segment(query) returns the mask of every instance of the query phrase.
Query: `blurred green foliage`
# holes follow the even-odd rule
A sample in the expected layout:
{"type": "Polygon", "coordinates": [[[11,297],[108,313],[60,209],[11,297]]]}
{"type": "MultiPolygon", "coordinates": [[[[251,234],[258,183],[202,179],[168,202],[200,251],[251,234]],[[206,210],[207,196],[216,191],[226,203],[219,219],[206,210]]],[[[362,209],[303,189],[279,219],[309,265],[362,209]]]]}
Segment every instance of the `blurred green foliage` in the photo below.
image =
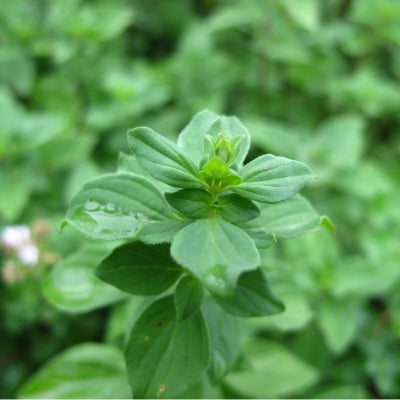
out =
{"type": "MultiPolygon", "coordinates": [[[[110,353],[109,344],[123,346],[126,323],[134,318],[143,305],[121,302],[103,309],[124,297],[92,276],[91,271],[109,248],[84,242],[71,229],[59,236],[58,227],[70,199],[83,182],[103,171],[114,171],[117,152],[128,152],[124,131],[137,125],[149,125],[173,139],[194,113],[204,108],[227,114],[237,114],[251,132],[253,139],[252,157],[268,152],[297,159],[310,165],[319,179],[307,188],[306,194],[319,211],[332,217],[338,233],[316,232],[263,251],[263,264],[273,287],[286,304],[286,312],[275,316],[255,319],[241,327],[246,344],[235,371],[228,375],[219,389],[204,380],[182,395],[188,397],[288,397],[351,398],[400,396],[400,298],[399,293],[400,161],[400,5],[398,0],[234,0],[114,0],[13,0],[0,3],[0,227],[19,223],[33,226],[36,220],[45,218],[52,228],[47,237],[35,239],[42,255],[36,273],[25,272],[14,282],[7,281],[4,267],[8,261],[23,269],[5,249],[0,255],[3,266],[0,300],[1,357],[0,397],[12,397],[31,372],[61,350],[75,343],[105,340],[104,355],[110,353]],[[47,251],[58,256],[49,263],[42,257],[47,251]]],[[[83,397],[87,394],[73,387],[65,396],[83,397]]],[[[109,396],[103,392],[89,392],[91,397],[109,396]]],[[[93,350],[89,345],[87,356],[90,362],[93,350]]],[[[122,154],[119,169],[125,168],[122,154]]]]}

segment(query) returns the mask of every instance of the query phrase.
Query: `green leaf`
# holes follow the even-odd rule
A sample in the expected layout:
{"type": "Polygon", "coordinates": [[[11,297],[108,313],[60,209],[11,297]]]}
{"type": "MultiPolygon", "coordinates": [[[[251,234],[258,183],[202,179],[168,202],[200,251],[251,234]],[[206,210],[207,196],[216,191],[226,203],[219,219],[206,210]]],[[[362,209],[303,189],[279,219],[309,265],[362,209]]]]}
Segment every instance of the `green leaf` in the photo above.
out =
{"type": "Polygon", "coordinates": [[[118,165],[117,172],[122,173],[133,173],[139,175],[148,179],[163,192],[167,190],[170,190],[170,186],[163,183],[153,178],[153,176],[146,171],[139,163],[135,155],[126,154],[121,152],[118,157],[118,165]]]}
{"type": "Polygon", "coordinates": [[[232,186],[238,185],[242,180],[237,174],[232,172],[227,166],[224,162],[220,161],[217,157],[213,157],[205,164],[199,174],[199,178],[205,183],[207,187],[210,192],[218,193],[232,186]]]}
{"type": "Polygon", "coordinates": [[[202,284],[195,278],[191,275],[184,275],[179,281],[175,291],[175,301],[177,317],[179,319],[186,319],[191,316],[198,311],[201,306],[203,300],[204,294],[204,289],[202,284]]]}
{"type": "Polygon", "coordinates": [[[252,219],[256,218],[260,215],[260,211],[256,204],[249,200],[235,194],[226,194],[218,197],[217,209],[220,216],[229,222],[233,224],[237,224],[248,221],[252,219]]]}
{"type": "Polygon", "coordinates": [[[214,383],[219,383],[226,373],[232,369],[237,361],[240,353],[240,327],[238,319],[233,317],[217,306],[210,296],[206,296],[204,300],[202,308],[209,332],[211,345],[211,362],[209,368],[209,374],[214,383]]]}
{"type": "Polygon", "coordinates": [[[43,283],[43,293],[47,300],[59,309],[71,312],[86,312],[109,305],[126,297],[126,295],[113,287],[106,284],[94,276],[93,269],[99,264],[101,260],[112,248],[109,244],[90,243],[78,251],[56,265],[45,277],[43,283]]]}
{"type": "Polygon", "coordinates": [[[341,354],[346,350],[355,338],[357,333],[359,309],[354,302],[347,299],[334,299],[326,297],[320,300],[318,304],[317,320],[326,342],[330,350],[335,354],[341,354]]]}
{"type": "Polygon", "coordinates": [[[332,168],[347,168],[355,166],[361,157],[364,147],[364,141],[363,132],[365,125],[365,121],[358,115],[348,114],[331,118],[323,122],[318,128],[315,133],[314,139],[311,146],[311,156],[324,166],[328,165],[332,168]]]}
{"type": "Polygon", "coordinates": [[[180,231],[173,240],[171,248],[171,254],[179,264],[188,269],[205,284],[208,289],[222,296],[232,295],[234,287],[239,276],[243,271],[255,269],[260,263],[260,256],[254,243],[245,232],[219,217],[207,219],[201,219],[192,223],[180,231]]]}
{"type": "Polygon", "coordinates": [[[192,161],[188,159],[178,146],[169,140],[146,127],[140,127],[128,131],[128,143],[130,147],[135,154],[140,165],[151,175],[162,182],[175,187],[189,188],[200,187],[201,185],[197,176],[199,172],[192,161]]]}
{"type": "Polygon", "coordinates": [[[158,299],[146,309],[133,326],[125,351],[125,357],[129,380],[134,398],[172,398],[182,392],[189,386],[197,382],[209,364],[210,352],[210,346],[208,333],[201,311],[186,319],[178,321],[173,296],[158,299]]]}
{"type": "Polygon", "coordinates": [[[162,221],[157,221],[144,224],[139,233],[138,238],[141,241],[148,244],[156,244],[163,243],[172,242],[174,236],[183,228],[190,222],[186,220],[170,220],[162,221]]]}
{"type": "Polygon", "coordinates": [[[207,218],[209,215],[213,200],[211,194],[202,189],[183,189],[176,192],[170,193],[165,193],[165,197],[170,205],[185,215],[186,217],[194,219],[207,218]]]}
{"type": "Polygon", "coordinates": [[[280,0],[285,9],[294,22],[298,24],[301,27],[310,31],[315,31],[319,24],[319,4],[318,0],[302,0],[300,3],[295,0],[280,0]]]}
{"type": "Polygon", "coordinates": [[[35,171],[33,166],[30,162],[26,162],[7,164],[0,163],[0,215],[4,216],[7,221],[15,221],[21,213],[29,199],[35,185],[35,171]]]}
{"type": "Polygon", "coordinates": [[[204,136],[214,122],[219,118],[218,115],[208,110],[203,110],[195,115],[184,129],[180,132],[178,139],[178,146],[184,150],[187,155],[191,158],[195,165],[199,165],[204,153],[204,136]]]}
{"type": "Polygon", "coordinates": [[[240,276],[232,299],[226,299],[215,296],[214,297],[217,303],[227,312],[236,316],[243,317],[261,316],[266,315],[277,314],[285,310],[284,305],[271,290],[265,275],[263,271],[259,268],[252,271],[246,271],[240,276]]]}
{"type": "Polygon", "coordinates": [[[123,291],[136,295],[146,296],[147,295],[154,295],[162,293],[170,287],[179,277],[182,272],[182,270],[171,257],[169,253],[169,245],[163,245],[152,246],[137,242],[131,242],[123,245],[117,248],[108,256],[103,260],[96,270],[96,274],[99,278],[123,291]]]}
{"type": "Polygon", "coordinates": [[[235,117],[219,116],[207,110],[204,110],[194,116],[190,122],[179,135],[178,144],[190,157],[195,164],[199,165],[204,153],[204,140],[206,134],[210,135],[215,138],[221,133],[229,139],[235,136],[240,136],[244,135],[244,139],[240,144],[240,151],[235,151],[237,154],[237,160],[238,166],[242,164],[246,156],[250,146],[250,134],[244,125],[235,117]]]}
{"type": "Polygon", "coordinates": [[[101,176],[85,184],[72,200],[70,208],[67,213],[65,221],[90,238],[102,240],[112,240],[124,238],[135,238],[143,224],[153,220],[167,220],[171,215],[168,205],[159,189],[146,179],[138,175],[125,173],[115,173],[101,176]]]}
{"type": "Polygon", "coordinates": [[[234,151],[238,154],[235,161],[240,167],[244,161],[250,147],[251,136],[249,132],[246,127],[242,124],[238,118],[233,116],[221,116],[211,125],[209,130],[205,133],[211,136],[217,138],[220,133],[230,139],[234,138],[236,136],[240,136],[244,137],[240,143],[240,151],[234,151]]]}
{"type": "Polygon", "coordinates": [[[250,230],[244,229],[244,230],[252,239],[256,245],[257,249],[265,249],[273,245],[277,242],[277,240],[276,236],[272,233],[267,232],[262,230],[250,230]]]}
{"type": "Polygon", "coordinates": [[[313,367],[300,359],[283,346],[275,342],[258,339],[250,342],[244,346],[243,353],[251,367],[242,371],[232,372],[225,378],[225,384],[242,398],[286,398],[293,394],[300,393],[317,382],[318,378],[318,371],[313,367]]]}
{"type": "Polygon", "coordinates": [[[115,347],[107,344],[91,343],[84,343],[72,347],[59,354],[42,367],[23,386],[19,392],[19,397],[24,398],[54,399],[89,398],[107,399],[112,398],[130,398],[130,393],[125,371],[122,353],[115,347]]]}
{"type": "Polygon", "coordinates": [[[276,203],[288,199],[300,191],[307,181],[313,175],[309,168],[303,163],[282,157],[278,157],[268,154],[259,157],[247,164],[239,170],[239,175],[244,181],[236,186],[231,188],[232,191],[246,198],[264,203],[276,203]]]}
{"type": "Polygon", "coordinates": [[[260,217],[255,220],[240,225],[241,228],[256,231],[263,230],[272,233],[279,238],[292,238],[317,229],[320,227],[320,217],[309,202],[301,195],[297,195],[283,202],[275,204],[260,204],[259,207],[261,211],[260,217]]]}

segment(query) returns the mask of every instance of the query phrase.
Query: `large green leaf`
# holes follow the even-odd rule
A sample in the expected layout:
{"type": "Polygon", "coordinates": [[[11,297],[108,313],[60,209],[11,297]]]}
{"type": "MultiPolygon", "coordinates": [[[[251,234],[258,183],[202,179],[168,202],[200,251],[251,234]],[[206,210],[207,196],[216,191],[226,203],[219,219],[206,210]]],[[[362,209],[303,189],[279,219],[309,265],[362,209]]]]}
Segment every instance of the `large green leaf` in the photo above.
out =
{"type": "Polygon", "coordinates": [[[301,190],[309,178],[313,176],[309,168],[303,163],[282,157],[267,154],[259,157],[247,164],[239,170],[239,175],[243,180],[243,182],[231,188],[232,191],[240,195],[249,199],[265,203],[276,203],[287,199],[291,197],[301,190]]]}
{"type": "Polygon", "coordinates": [[[226,311],[231,314],[242,317],[249,317],[276,314],[284,311],[284,305],[271,290],[268,283],[265,275],[259,267],[258,269],[251,271],[246,271],[240,276],[232,299],[226,299],[215,296],[215,299],[220,306],[226,311]]]}
{"type": "Polygon", "coordinates": [[[255,269],[260,263],[260,257],[257,249],[251,238],[242,230],[219,217],[201,219],[182,229],[174,238],[171,248],[171,253],[178,263],[188,269],[206,285],[208,289],[222,296],[231,296],[237,280],[242,271],[255,269]]]}
{"type": "Polygon", "coordinates": [[[240,327],[238,319],[230,315],[220,308],[216,304],[210,296],[206,296],[202,308],[209,332],[211,345],[211,362],[209,368],[209,374],[213,382],[218,383],[223,377],[228,372],[233,368],[240,354],[240,327]]]}
{"type": "Polygon", "coordinates": [[[140,165],[151,175],[160,181],[175,187],[190,188],[201,186],[198,177],[198,170],[191,160],[186,157],[186,156],[178,146],[169,140],[146,127],[140,127],[128,131],[128,142],[130,147],[135,154],[140,165]]]}
{"type": "Polygon", "coordinates": [[[131,242],[123,245],[117,248],[108,256],[103,260],[96,270],[96,275],[104,281],[126,292],[137,295],[153,295],[161,293],[168,289],[178,278],[182,272],[182,270],[171,257],[169,253],[169,246],[164,244],[156,245],[147,245],[140,242],[131,242]]]}
{"type": "Polygon", "coordinates": [[[85,184],[72,200],[70,208],[66,216],[65,222],[70,224],[82,233],[92,239],[111,240],[126,238],[135,238],[138,234],[141,226],[149,221],[167,220],[170,216],[170,209],[161,192],[148,180],[138,175],[126,173],[115,173],[101,176],[85,184]]]}
{"type": "Polygon", "coordinates": [[[111,246],[108,244],[90,243],[55,266],[44,279],[43,284],[43,292],[48,301],[60,309],[71,312],[85,312],[105,306],[113,303],[124,298],[126,294],[103,282],[94,276],[93,272],[94,268],[98,265],[103,257],[111,250],[111,246]]]}
{"type": "Polygon", "coordinates": [[[243,352],[249,364],[249,368],[236,372],[230,373],[225,379],[226,384],[243,398],[277,398],[281,397],[286,398],[292,394],[300,393],[303,390],[315,384],[318,379],[318,371],[313,367],[297,357],[284,347],[276,342],[258,339],[250,342],[244,346],[243,352]]]}
{"type": "Polygon", "coordinates": [[[146,309],[133,326],[125,351],[125,358],[128,372],[128,376],[134,398],[172,398],[182,392],[189,386],[197,382],[209,364],[210,348],[208,333],[201,311],[186,319],[178,321],[173,296],[158,299],[146,309]]]}
{"type": "Polygon", "coordinates": [[[26,398],[52,399],[91,398],[130,398],[130,393],[126,375],[122,353],[116,348],[108,344],[90,343],[84,343],[69,348],[52,359],[35,373],[19,391],[19,397],[26,398]]]}
{"type": "Polygon", "coordinates": [[[240,225],[240,227],[255,231],[265,231],[273,234],[279,238],[292,238],[320,228],[321,218],[309,202],[302,195],[297,195],[283,202],[275,204],[258,204],[261,212],[260,217],[254,220],[240,225]]]}

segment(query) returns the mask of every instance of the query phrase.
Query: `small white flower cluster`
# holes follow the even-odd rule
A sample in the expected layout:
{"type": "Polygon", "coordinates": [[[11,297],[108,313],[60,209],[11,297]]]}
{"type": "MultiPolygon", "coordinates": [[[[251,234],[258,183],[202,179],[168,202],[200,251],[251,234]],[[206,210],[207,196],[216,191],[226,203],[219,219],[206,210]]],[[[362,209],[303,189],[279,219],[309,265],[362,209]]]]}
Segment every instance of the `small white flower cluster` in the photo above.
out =
{"type": "Polygon", "coordinates": [[[5,251],[15,252],[19,260],[23,265],[30,266],[34,266],[38,263],[39,257],[39,250],[33,242],[30,231],[28,227],[24,225],[17,225],[13,226],[8,226],[3,229],[1,233],[1,244],[5,251]]]}

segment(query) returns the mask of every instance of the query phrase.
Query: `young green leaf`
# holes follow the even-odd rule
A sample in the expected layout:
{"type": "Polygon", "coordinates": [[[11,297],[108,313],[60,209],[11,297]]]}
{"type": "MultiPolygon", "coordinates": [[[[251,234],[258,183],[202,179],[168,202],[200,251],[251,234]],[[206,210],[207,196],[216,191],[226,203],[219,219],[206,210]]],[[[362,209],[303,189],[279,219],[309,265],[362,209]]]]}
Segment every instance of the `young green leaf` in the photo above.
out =
{"type": "Polygon", "coordinates": [[[229,222],[233,224],[237,224],[251,220],[258,217],[260,215],[260,211],[256,204],[249,200],[235,194],[228,194],[226,195],[219,196],[218,200],[217,209],[220,216],[229,222]]]}
{"type": "Polygon", "coordinates": [[[216,138],[221,133],[229,139],[235,148],[235,143],[240,145],[239,149],[233,149],[236,156],[235,161],[239,166],[242,165],[248,152],[250,145],[251,137],[249,132],[246,127],[242,124],[238,118],[233,116],[222,116],[214,122],[206,133],[211,136],[216,138]],[[230,140],[237,136],[241,137],[244,139],[239,139],[232,141],[230,140]]]}
{"type": "Polygon", "coordinates": [[[182,270],[171,257],[169,253],[169,245],[163,245],[151,246],[138,242],[131,242],[117,248],[108,256],[103,260],[96,270],[96,275],[104,281],[126,292],[136,295],[153,295],[162,293],[170,287],[179,277],[182,272],[182,270]]]}
{"type": "Polygon", "coordinates": [[[185,215],[186,217],[194,219],[207,218],[209,215],[213,200],[211,194],[206,191],[202,189],[183,189],[176,192],[170,193],[165,193],[165,197],[170,205],[185,215]]]}
{"type": "Polygon", "coordinates": [[[195,115],[184,129],[180,132],[178,139],[178,146],[184,150],[186,155],[187,153],[195,165],[199,165],[204,153],[204,136],[211,126],[219,117],[218,115],[208,110],[203,110],[195,115]]]}
{"type": "Polygon", "coordinates": [[[126,173],[115,173],[101,176],[85,184],[79,192],[73,198],[64,223],[70,224],[89,238],[101,240],[111,240],[136,237],[142,225],[150,220],[162,221],[171,217],[171,210],[159,189],[146,179],[138,175],[126,173]]]}
{"type": "Polygon", "coordinates": [[[185,390],[188,386],[197,382],[209,364],[210,354],[210,346],[208,333],[203,316],[200,311],[183,320],[177,320],[173,295],[157,300],[146,309],[136,322],[133,327],[125,349],[125,357],[129,381],[134,398],[173,398],[185,390]]]}
{"type": "Polygon", "coordinates": [[[175,295],[175,301],[177,316],[178,319],[185,319],[189,317],[199,310],[203,301],[204,291],[203,285],[195,278],[191,275],[185,275],[180,279],[176,288],[175,295]]]}
{"type": "Polygon", "coordinates": [[[249,163],[239,170],[239,176],[242,178],[243,182],[236,186],[231,188],[232,191],[246,198],[264,203],[274,203],[283,201],[291,197],[301,190],[309,178],[313,176],[309,168],[303,163],[282,157],[278,157],[268,154],[259,157],[249,163]]]}
{"type": "Polygon", "coordinates": [[[128,131],[128,143],[130,147],[135,154],[140,165],[151,175],[162,182],[175,187],[190,188],[201,186],[198,177],[198,171],[192,161],[186,157],[186,156],[178,146],[169,140],[155,132],[151,129],[146,127],[139,127],[128,131]]]}
{"type": "Polygon", "coordinates": [[[258,269],[251,271],[246,271],[240,276],[232,299],[226,299],[213,295],[218,304],[226,311],[231,314],[241,317],[250,317],[276,314],[284,311],[284,304],[273,293],[270,288],[264,273],[259,267],[258,269]]]}
{"type": "Polygon", "coordinates": [[[260,204],[261,215],[255,220],[240,224],[240,227],[247,230],[258,231],[262,230],[273,234],[279,238],[292,238],[320,228],[320,217],[310,203],[302,195],[297,195],[285,201],[277,204],[260,204]]]}
{"type": "Polygon", "coordinates": [[[257,249],[251,238],[242,230],[219,217],[206,219],[201,219],[192,223],[180,231],[173,240],[171,248],[171,254],[178,263],[189,270],[206,285],[209,290],[223,296],[231,296],[238,277],[243,271],[255,269],[260,263],[260,257],[257,249]]]}
{"type": "Polygon", "coordinates": [[[123,358],[120,350],[108,344],[92,343],[84,343],[72,347],[54,357],[29,379],[19,391],[19,397],[24,398],[52,399],[91,398],[130,398],[130,393],[123,362],[123,358]]]}
{"type": "Polygon", "coordinates": [[[227,166],[227,165],[216,157],[212,157],[203,167],[202,170],[199,174],[199,178],[206,184],[207,189],[212,193],[218,193],[222,191],[231,186],[238,185],[242,180],[237,174],[232,172],[227,166]]]}

